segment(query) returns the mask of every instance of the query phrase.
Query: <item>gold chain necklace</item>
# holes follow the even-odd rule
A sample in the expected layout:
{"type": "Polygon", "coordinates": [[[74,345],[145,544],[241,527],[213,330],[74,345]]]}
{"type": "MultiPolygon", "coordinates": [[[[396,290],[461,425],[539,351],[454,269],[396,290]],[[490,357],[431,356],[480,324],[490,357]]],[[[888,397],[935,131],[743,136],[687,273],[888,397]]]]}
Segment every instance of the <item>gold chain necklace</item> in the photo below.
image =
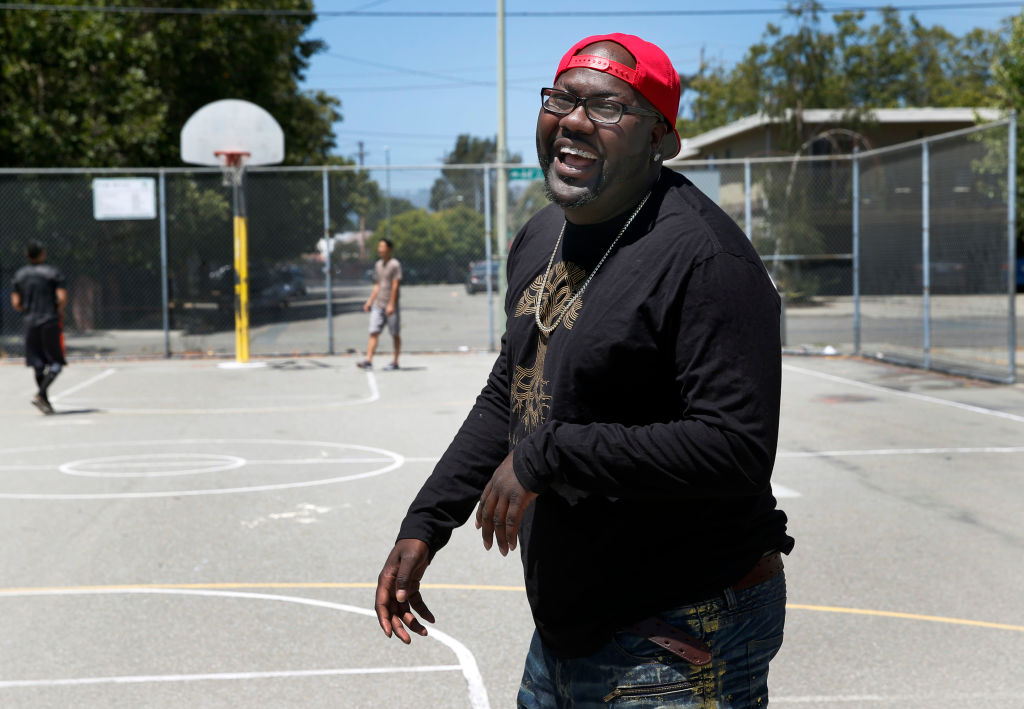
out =
{"type": "Polygon", "coordinates": [[[563,237],[567,221],[563,225],[548,263],[543,276],[541,286],[536,298],[535,309],[535,322],[537,327],[544,335],[548,335],[555,330],[565,314],[574,304],[582,294],[612,251],[618,242],[651,195],[650,190],[629,217],[620,231],[578,291],[564,304],[553,323],[549,326],[542,325],[540,313],[543,298],[545,294],[548,277],[563,237]]]}

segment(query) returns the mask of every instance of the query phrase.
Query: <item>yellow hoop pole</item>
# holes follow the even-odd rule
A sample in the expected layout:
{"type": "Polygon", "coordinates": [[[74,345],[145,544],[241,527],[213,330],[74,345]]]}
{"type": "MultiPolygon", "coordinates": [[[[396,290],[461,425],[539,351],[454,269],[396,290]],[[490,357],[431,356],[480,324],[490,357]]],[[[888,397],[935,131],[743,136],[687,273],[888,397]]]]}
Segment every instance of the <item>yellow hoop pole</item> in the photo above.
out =
{"type": "Polygon", "coordinates": [[[235,212],[233,221],[234,231],[234,265],[236,277],[235,284],[235,317],[236,361],[240,363],[249,363],[249,290],[248,267],[247,238],[247,223],[243,208],[238,193],[241,185],[235,184],[234,188],[235,194],[235,212]]]}

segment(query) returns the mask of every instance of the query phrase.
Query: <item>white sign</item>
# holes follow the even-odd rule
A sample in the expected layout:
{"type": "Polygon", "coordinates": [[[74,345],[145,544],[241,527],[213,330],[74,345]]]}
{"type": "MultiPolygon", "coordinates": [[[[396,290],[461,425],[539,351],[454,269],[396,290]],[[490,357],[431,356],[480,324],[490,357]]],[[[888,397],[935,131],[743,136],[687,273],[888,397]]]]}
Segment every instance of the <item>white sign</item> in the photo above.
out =
{"type": "Polygon", "coordinates": [[[155,178],[95,178],[93,182],[94,204],[94,219],[99,220],[140,219],[155,219],[156,213],[155,178]]]}

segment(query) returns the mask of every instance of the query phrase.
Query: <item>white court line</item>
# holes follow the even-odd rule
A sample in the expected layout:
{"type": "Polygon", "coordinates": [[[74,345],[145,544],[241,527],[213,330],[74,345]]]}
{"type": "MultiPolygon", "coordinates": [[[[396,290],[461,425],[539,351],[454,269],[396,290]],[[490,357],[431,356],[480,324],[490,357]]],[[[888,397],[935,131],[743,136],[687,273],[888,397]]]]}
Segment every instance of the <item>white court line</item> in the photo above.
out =
{"type": "Polygon", "coordinates": [[[993,454],[1024,453],[1024,447],[1018,446],[1011,446],[1007,447],[948,447],[880,449],[844,450],[824,451],[802,451],[780,452],[777,458],[802,458],[835,457],[922,455],[977,454],[993,454]]]}
{"type": "MultiPolygon", "coordinates": [[[[773,495],[777,498],[795,498],[803,496],[795,490],[773,482],[772,487],[773,495]]],[[[406,463],[416,462],[429,463],[437,463],[441,457],[408,457],[404,459],[406,463]]]]}
{"type": "MultiPolygon", "coordinates": [[[[279,601],[357,614],[376,618],[375,611],[345,604],[341,604],[309,598],[258,593],[227,591],[137,588],[139,589],[48,589],[8,592],[0,592],[0,599],[11,597],[88,595],[143,594],[180,595],[279,601]]],[[[473,709],[490,709],[489,702],[485,686],[474,656],[466,647],[454,638],[431,626],[427,637],[436,639],[454,652],[467,685],[469,701],[473,709]]],[[[19,680],[0,681],[0,688],[8,686],[8,682],[18,682],[19,680]]],[[[410,669],[395,668],[394,671],[415,671],[410,669]]],[[[51,680],[51,682],[64,682],[68,680],[51,680]]]]}
{"type": "Polygon", "coordinates": [[[890,701],[894,702],[906,699],[905,697],[888,697],[884,695],[816,695],[812,696],[805,696],[783,697],[771,696],[770,701],[774,704],[783,704],[787,703],[796,704],[812,704],[816,705],[840,703],[861,702],[883,702],[890,701]]]}
{"type": "Polygon", "coordinates": [[[773,496],[777,498],[794,498],[803,496],[800,493],[792,489],[773,482],[771,485],[773,496]]]}
{"type": "Polygon", "coordinates": [[[60,393],[52,397],[50,401],[58,401],[67,396],[110,376],[115,373],[116,369],[110,368],[99,374],[66,390],[61,391],[60,393]]]}
{"type": "MultiPolygon", "coordinates": [[[[74,402],[78,406],[94,406],[109,414],[137,414],[141,415],[204,414],[274,413],[295,412],[314,410],[327,410],[371,403],[380,400],[380,393],[373,371],[366,371],[367,382],[370,392],[367,397],[350,400],[336,401],[328,403],[297,406],[210,408],[197,409],[193,408],[133,408],[101,407],[92,403],[87,399],[74,402]]],[[[111,369],[98,376],[53,398],[54,401],[116,371],[111,369]]]]}
{"type": "MultiPolygon", "coordinates": [[[[340,458],[322,458],[292,459],[246,459],[246,463],[250,465],[295,465],[353,463],[374,463],[389,462],[394,459],[390,457],[340,458]]],[[[405,459],[407,462],[414,459],[405,459]]]]}
{"type": "Polygon", "coordinates": [[[1002,418],[1024,424],[1024,416],[983,407],[916,393],[903,391],[833,375],[823,373],[783,363],[783,369],[847,385],[887,394],[908,398],[928,403],[943,405],[985,415],[1002,418]]]}
{"type": "MultiPolygon", "coordinates": [[[[773,495],[777,498],[793,498],[800,497],[803,495],[795,490],[773,482],[772,487],[773,495]]],[[[427,463],[437,463],[441,457],[408,457],[404,459],[406,463],[414,463],[418,462],[427,463]]]]}
{"type": "MultiPolygon", "coordinates": [[[[390,463],[395,459],[391,457],[368,457],[358,458],[354,457],[340,458],[283,459],[267,459],[261,460],[243,459],[246,466],[261,465],[275,466],[325,464],[335,465],[340,464],[363,464],[390,463]]],[[[60,464],[9,464],[0,464],[0,472],[13,471],[53,470],[60,469],[60,464]]],[[[107,467],[167,468],[176,467],[180,464],[176,462],[159,463],[154,461],[145,463],[133,464],[112,465],[108,464],[107,467]]],[[[407,458],[404,462],[421,462],[428,459],[407,458]]],[[[163,454],[167,457],[186,454],[163,454]]]]}
{"type": "Polygon", "coordinates": [[[368,386],[369,386],[371,394],[367,403],[378,400],[380,397],[379,389],[374,374],[372,370],[367,370],[366,373],[368,386]]]}
{"type": "MultiPolygon", "coordinates": [[[[955,706],[973,704],[980,700],[992,701],[1001,700],[1009,700],[1014,701],[1020,699],[1020,694],[978,692],[967,694],[955,695],[945,694],[933,696],[929,695],[882,695],[876,694],[854,695],[817,695],[782,697],[772,695],[770,699],[772,704],[807,704],[818,706],[829,704],[858,703],[883,703],[898,706],[904,706],[908,703],[919,704],[926,701],[929,706],[955,706]]],[[[999,706],[1011,706],[1008,704],[999,706]]]]}
{"type": "Polygon", "coordinates": [[[409,667],[394,667],[280,671],[247,672],[200,674],[142,675],[55,679],[0,681],[0,689],[32,687],[75,686],[87,685],[211,681],[330,676],[368,674],[379,674],[454,671],[463,669],[458,665],[425,665],[409,667]]]}
{"type": "MultiPolygon", "coordinates": [[[[793,498],[800,497],[803,495],[795,490],[773,482],[772,487],[773,495],[777,498],[793,498]]],[[[408,457],[404,459],[407,463],[412,462],[435,463],[439,461],[440,457],[408,457]]]]}
{"type": "Polygon", "coordinates": [[[367,453],[378,454],[373,458],[392,462],[376,470],[324,479],[242,487],[144,492],[100,493],[0,493],[0,499],[43,500],[145,499],[230,494],[248,492],[262,492],[320,486],[368,478],[384,474],[401,467],[406,462],[400,454],[385,450],[356,444],[343,444],[332,442],[267,439],[181,439],[177,440],[154,440],[110,442],[95,442],[58,445],[45,447],[33,446],[5,449],[0,449],[0,454],[30,452],[41,450],[124,447],[139,446],[149,447],[168,444],[180,445],[199,444],[204,445],[234,443],[271,445],[312,445],[335,449],[353,449],[367,453]]]}
{"type": "Polygon", "coordinates": [[[126,456],[112,456],[67,462],[58,466],[58,470],[63,474],[82,477],[169,477],[223,472],[240,468],[247,464],[244,458],[228,455],[177,453],[164,454],[158,453],[126,456]],[[150,458],[173,458],[171,465],[174,469],[161,472],[152,470],[153,464],[147,465],[143,458],[148,456],[150,458]],[[181,468],[181,463],[186,459],[193,461],[206,461],[205,467],[181,468]],[[111,471],[111,468],[119,468],[128,472],[111,471]]]}

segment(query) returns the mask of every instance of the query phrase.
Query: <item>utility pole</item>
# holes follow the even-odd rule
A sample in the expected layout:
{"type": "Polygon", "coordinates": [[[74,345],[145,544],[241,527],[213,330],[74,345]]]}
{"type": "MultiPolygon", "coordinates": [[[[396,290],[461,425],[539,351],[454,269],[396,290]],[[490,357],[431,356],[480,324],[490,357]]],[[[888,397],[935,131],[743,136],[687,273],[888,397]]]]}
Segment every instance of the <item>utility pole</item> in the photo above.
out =
{"type": "Polygon", "coordinates": [[[497,0],[497,40],[498,60],[497,91],[498,95],[497,156],[498,165],[496,179],[496,230],[499,267],[498,292],[498,302],[504,302],[504,293],[507,288],[506,275],[506,250],[508,238],[508,191],[507,187],[508,175],[505,165],[507,160],[506,121],[505,47],[505,25],[504,0],[497,0]]]}
{"type": "Polygon", "coordinates": [[[390,240],[391,234],[391,186],[390,153],[389,147],[385,146],[384,149],[386,168],[386,235],[390,240]]]}
{"type": "MultiPolygon", "coordinates": [[[[359,218],[359,238],[360,260],[365,260],[366,256],[365,239],[366,226],[365,201],[361,207],[359,218]]],[[[364,164],[364,143],[361,139],[357,144],[359,149],[357,153],[359,167],[362,168],[364,164]]]]}

